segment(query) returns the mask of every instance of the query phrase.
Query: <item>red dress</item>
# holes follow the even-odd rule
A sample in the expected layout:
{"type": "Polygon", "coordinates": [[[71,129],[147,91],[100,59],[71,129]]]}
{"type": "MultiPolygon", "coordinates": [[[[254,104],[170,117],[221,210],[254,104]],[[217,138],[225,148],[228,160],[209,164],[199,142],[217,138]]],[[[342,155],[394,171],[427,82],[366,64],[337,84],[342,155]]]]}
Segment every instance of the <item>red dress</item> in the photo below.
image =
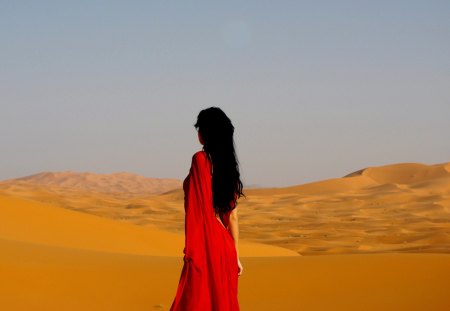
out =
{"type": "Polygon", "coordinates": [[[223,216],[224,227],[215,216],[213,206],[211,176],[211,164],[205,152],[199,151],[193,155],[190,171],[183,184],[185,196],[185,235],[184,264],[181,274],[176,295],[170,310],[175,311],[234,311],[239,310],[238,297],[238,275],[237,254],[232,236],[228,228],[230,213],[223,216]]]}

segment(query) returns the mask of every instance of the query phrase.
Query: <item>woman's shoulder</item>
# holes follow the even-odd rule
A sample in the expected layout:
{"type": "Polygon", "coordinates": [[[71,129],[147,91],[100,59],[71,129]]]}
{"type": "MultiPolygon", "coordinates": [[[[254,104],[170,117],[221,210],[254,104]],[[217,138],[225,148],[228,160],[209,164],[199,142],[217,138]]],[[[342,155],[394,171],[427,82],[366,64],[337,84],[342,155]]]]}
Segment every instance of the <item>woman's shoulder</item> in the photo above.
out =
{"type": "Polygon", "coordinates": [[[197,151],[192,157],[192,163],[191,167],[195,167],[201,170],[210,171],[211,169],[211,164],[208,155],[203,151],[197,151]]]}
{"type": "Polygon", "coordinates": [[[207,157],[206,152],[202,150],[200,150],[193,154],[192,159],[193,161],[202,159],[206,159],[207,157]]]}

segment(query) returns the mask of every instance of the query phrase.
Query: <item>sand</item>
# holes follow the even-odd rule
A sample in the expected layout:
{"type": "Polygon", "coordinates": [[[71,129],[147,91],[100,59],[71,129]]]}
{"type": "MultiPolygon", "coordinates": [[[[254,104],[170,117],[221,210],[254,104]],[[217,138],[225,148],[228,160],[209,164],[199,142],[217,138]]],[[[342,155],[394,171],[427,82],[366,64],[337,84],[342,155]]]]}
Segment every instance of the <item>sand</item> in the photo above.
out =
{"type": "MultiPolygon", "coordinates": [[[[239,297],[242,310],[433,310],[449,310],[450,304],[448,293],[450,286],[450,255],[434,254],[373,254],[369,255],[345,255],[278,257],[246,257],[241,260],[246,270],[239,280],[239,297]]],[[[0,272],[2,276],[0,310],[168,310],[174,296],[182,265],[181,258],[112,253],[41,245],[0,239],[0,272]]]]}
{"type": "MultiPolygon", "coordinates": [[[[246,199],[240,200],[239,209],[242,241],[240,251],[245,269],[239,284],[239,296],[242,310],[450,310],[450,266],[450,163],[428,165],[413,163],[403,163],[359,170],[344,177],[286,188],[248,190],[246,199]]],[[[182,266],[183,230],[183,192],[174,190],[158,195],[143,194],[135,184],[129,183],[130,192],[98,191],[107,188],[95,175],[96,185],[91,191],[83,187],[69,188],[53,183],[46,174],[46,184],[28,180],[11,180],[0,183],[0,293],[0,310],[167,310],[174,296],[182,266]]]]}
{"type": "Polygon", "coordinates": [[[34,184],[50,187],[55,186],[68,190],[76,189],[81,190],[94,190],[98,193],[106,193],[130,195],[153,194],[159,194],[181,187],[182,181],[177,179],[157,178],[149,178],[136,174],[128,172],[123,172],[107,174],[99,174],[88,172],[62,171],[64,172],[44,172],[11,180],[15,184],[23,184],[27,185],[34,184]]]}
{"type": "MultiPolygon", "coordinates": [[[[247,197],[239,201],[241,239],[290,249],[302,255],[356,254],[390,252],[413,253],[450,253],[450,163],[430,165],[414,163],[402,163],[363,169],[342,177],[285,188],[257,189],[246,190],[247,197]]],[[[0,182],[0,193],[52,204],[72,210],[179,234],[183,234],[184,226],[183,193],[181,189],[171,191],[158,195],[149,195],[140,191],[139,183],[123,174],[113,176],[116,183],[123,182],[130,189],[130,193],[116,192],[106,193],[107,185],[101,183],[102,178],[89,176],[96,182],[90,192],[82,187],[70,188],[59,186],[45,174],[44,183],[35,177],[0,182]]],[[[71,175],[71,182],[83,183],[83,178],[75,181],[71,175]]],[[[56,181],[61,179],[54,173],[56,181]]]]}
{"type": "MultiPolygon", "coordinates": [[[[0,194],[0,206],[1,210],[0,227],[0,238],[11,240],[29,242],[38,244],[116,253],[163,256],[182,256],[184,244],[184,235],[163,231],[156,228],[139,226],[133,224],[64,209],[47,203],[43,203],[21,198],[16,198],[0,194]]],[[[241,256],[299,256],[293,251],[279,247],[243,241],[240,246],[241,256]]]]}

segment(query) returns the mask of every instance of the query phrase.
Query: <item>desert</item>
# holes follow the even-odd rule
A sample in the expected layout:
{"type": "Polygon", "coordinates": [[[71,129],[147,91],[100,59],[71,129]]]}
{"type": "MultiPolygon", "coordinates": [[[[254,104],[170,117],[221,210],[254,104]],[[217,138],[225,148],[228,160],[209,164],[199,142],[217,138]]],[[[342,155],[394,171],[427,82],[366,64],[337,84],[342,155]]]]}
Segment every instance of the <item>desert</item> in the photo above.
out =
{"type": "MultiPolygon", "coordinates": [[[[450,305],[447,295],[450,283],[450,162],[431,165],[416,163],[399,163],[361,169],[342,177],[284,188],[261,188],[247,189],[245,198],[240,199],[239,208],[242,243],[240,249],[245,271],[239,282],[239,296],[242,310],[448,310],[450,305]]],[[[6,310],[168,310],[174,295],[182,266],[183,232],[183,193],[177,180],[151,180],[129,173],[110,174],[105,176],[67,171],[32,175],[0,182],[0,270],[2,277],[0,309],[6,310]]]]}

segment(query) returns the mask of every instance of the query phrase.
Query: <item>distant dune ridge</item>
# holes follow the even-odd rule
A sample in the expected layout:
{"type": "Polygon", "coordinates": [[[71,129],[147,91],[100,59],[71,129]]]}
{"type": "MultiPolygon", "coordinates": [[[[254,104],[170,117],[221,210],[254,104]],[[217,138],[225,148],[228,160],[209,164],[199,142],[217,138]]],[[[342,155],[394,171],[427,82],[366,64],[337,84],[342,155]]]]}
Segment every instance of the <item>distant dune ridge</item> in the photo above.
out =
{"type": "MultiPolygon", "coordinates": [[[[240,251],[245,270],[239,281],[239,299],[243,310],[450,310],[448,291],[450,287],[450,163],[427,165],[415,163],[402,163],[358,170],[343,177],[284,188],[248,189],[238,205],[241,236],[240,251]],[[303,256],[297,254],[327,256],[303,256]]],[[[67,172],[44,173],[0,182],[0,274],[5,281],[0,283],[0,310],[168,310],[174,296],[183,263],[184,227],[183,193],[180,180],[150,179],[128,173],[102,174],[67,172]]]]}
{"type": "Polygon", "coordinates": [[[398,164],[394,164],[377,167],[371,167],[357,171],[343,177],[351,177],[361,175],[366,176],[378,183],[386,183],[409,184],[435,179],[448,178],[450,175],[450,163],[445,163],[432,165],[428,165],[417,163],[402,163],[398,164]]]}
{"type": "Polygon", "coordinates": [[[150,178],[145,177],[135,174],[126,172],[122,172],[107,174],[100,174],[85,172],[63,171],[65,172],[43,172],[32,175],[4,181],[14,184],[26,183],[30,185],[43,186],[49,187],[56,186],[66,188],[100,192],[104,193],[138,195],[147,195],[160,194],[175,189],[180,188],[182,183],[180,179],[150,178]]]}

